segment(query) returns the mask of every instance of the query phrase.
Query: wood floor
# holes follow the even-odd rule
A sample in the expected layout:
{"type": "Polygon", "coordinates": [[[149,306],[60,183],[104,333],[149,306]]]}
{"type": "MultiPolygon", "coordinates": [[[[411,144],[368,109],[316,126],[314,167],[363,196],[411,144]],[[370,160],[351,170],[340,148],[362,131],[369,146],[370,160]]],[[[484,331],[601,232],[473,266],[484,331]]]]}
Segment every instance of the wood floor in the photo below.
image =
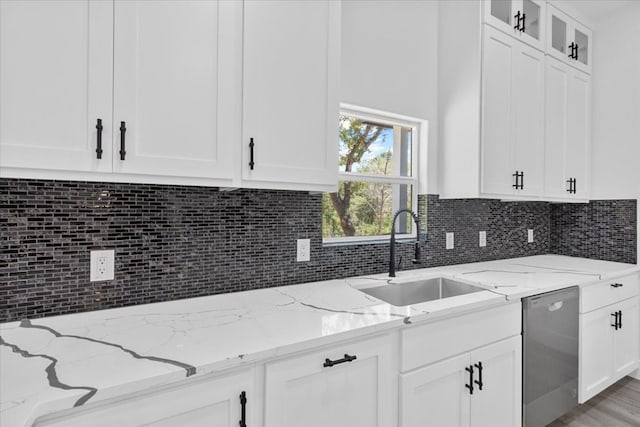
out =
{"type": "Polygon", "coordinates": [[[577,407],[573,410],[552,423],[547,427],[560,427],[564,426],[577,427],[640,427],[640,380],[626,377],[607,389],[584,404],[577,407]]]}

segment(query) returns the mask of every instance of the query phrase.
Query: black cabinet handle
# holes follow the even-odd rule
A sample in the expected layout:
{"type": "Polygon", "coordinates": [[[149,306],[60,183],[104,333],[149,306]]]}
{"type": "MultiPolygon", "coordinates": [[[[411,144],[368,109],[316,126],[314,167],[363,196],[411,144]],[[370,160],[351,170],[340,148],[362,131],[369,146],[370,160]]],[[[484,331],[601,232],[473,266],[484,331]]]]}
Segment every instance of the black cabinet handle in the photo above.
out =
{"type": "Polygon", "coordinates": [[[351,362],[357,359],[357,355],[356,357],[355,355],[351,356],[345,353],[344,358],[336,360],[325,359],[325,363],[324,361],[323,367],[332,367],[332,366],[348,362],[351,362]]]}
{"type": "Polygon", "coordinates": [[[254,160],[254,139],[252,138],[250,138],[249,149],[250,147],[250,159],[249,164],[250,170],[253,170],[254,168],[255,163],[254,160]]]}
{"type": "Polygon", "coordinates": [[[625,286],[621,283],[614,283],[610,285],[610,286],[614,288],[622,287],[625,286]]]}
{"type": "Polygon", "coordinates": [[[521,32],[525,32],[526,19],[526,15],[523,11],[522,16],[522,25],[520,29],[521,32]]]}
{"type": "Polygon", "coordinates": [[[614,312],[614,313],[610,315],[614,316],[614,324],[610,325],[616,330],[618,330],[618,318],[619,312],[614,312]]]}
{"type": "Polygon", "coordinates": [[[618,311],[618,329],[622,329],[622,311],[618,311]]]}
{"type": "Polygon", "coordinates": [[[120,152],[120,160],[123,161],[125,160],[126,151],[125,148],[125,141],[126,127],[126,123],[123,121],[121,121],[120,130],[120,149],[119,154],[120,152]]]}
{"type": "Polygon", "coordinates": [[[239,426],[242,427],[247,427],[246,422],[246,406],[247,400],[245,391],[242,391],[239,397],[241,406],[241,418],[239,422],[239,426]]]}
{"type": "Polygon", "coordinates": [[[567,182],[569,185],[569,189],[567,189],[567,193],[568,192],[571,194],[575,194],[576,192],[576,179],[574,178],[570,178],[567,182]]]}
{"type": "Polygon", "coordinates": [[[511,175],[515,177],[515,183],[516,184],[512,185],[515,189],[523,189],[523,180],[524,172],[516,171],[515,174],[511,175]]]}
{"type": "Polygon", "coordinates": [[[574,43],[574,49],[575,47],[574,55],[574,59],[578,61],[579,55],[578,51],[579,47],[577,43],[574,43]]]}
{"type": "Polygon", "coordinates": [[[578,58],[578,45],[574,42],[572,42],[569,46],[570,49],[569,58],[577,60],[578,58]]]}
{"type": "Polygon", "coordinates": [[[481,392],[483,388],[483,367],[482,362],[479,362],[474,365],[478,370],[478,380],[475,381],[475,384],[478,385],[478,388],[481,392]]]}
{"type": "Polygon", "coordinates": [[[103,128],[102,121],[99,117],[97,120],[96,128],[97,130],[97,146],[96,151],[97,155],[97,159],[102,159],[102,155],[103,151],[102,146],[102,132],[103,128]]]}
{"type": "Polygon", "coordinates": [[[514,26],[515,31],[516,30],[520,30],[520,25],[521,13],[519,10],[515,16],[514,14],[514,18],[516,23],[514,26]]]}
{"type": "Polygon", "coordinates": [[[465,388],[469,389],[469,393],[472,395],[473,394],[474,386],[473,387],[474,381],[473,376],[474,376],[473,372],[474,372],[473,366],[469,366],[464,369],[468,372],[469,372],[469,383],[467,384],[465,384],[465,388]]]}

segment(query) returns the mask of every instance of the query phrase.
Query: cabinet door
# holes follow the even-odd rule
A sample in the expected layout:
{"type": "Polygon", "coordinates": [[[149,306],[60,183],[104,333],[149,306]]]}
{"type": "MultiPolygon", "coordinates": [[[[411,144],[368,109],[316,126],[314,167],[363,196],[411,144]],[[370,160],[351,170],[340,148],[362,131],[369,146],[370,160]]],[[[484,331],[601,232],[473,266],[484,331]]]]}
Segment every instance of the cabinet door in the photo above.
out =
{"type": "MultiPolygon", "coordinates": [[[[544,193],[545,197],[562,198],[569,198],[573,195],[569,193],[569,176],[566,170],[567,143],[568,133],[568,113],[569,107],[568,90],[571,70],[569,66],[553,58],[547,58],[546,69],[546,97],[545,128],[546,132],[545,141],[545,168],[544,193]]],[[[575,188],[580,189],[581,185],[575,188]]]]}
{"type": "Polygon", "coordinates": [[[622,327],[613,333],[614,339],[614,352],[613,369],[614,381],[627,374],[638,366],[640,348],[639,309],[638,297],[634,297],[615,306],[614,310],[619,310],[622,315],[621,321],[622,327]]]}
{"type": "Polygon", "coordinates": [[[584,72],[590,74],[592,68],[591,64],[592,56],[592,31],[565,13],[551,5],[547,6],[547,21],[548,25],[547,34],[547,52],[558,59],[584,72]]]}
{"type": "Polygon", "coordinates": [[[243,144],[243,179],[251,183],[281,183],[269,186],[275,188],[300,187],[311,189],[316,185],[335,186],[337,182],[338,134],[338,100],[337,95],[339,71],[340,2],[331,0],[313,1],[281,1],[249,0],[244,2],[243,144]]]}
{"type": "Polygon", "coordinates": [[[471,362],[474,366],[474,373],[476,381],[474,393],[471,399],[470,419],[473,426],[512,427],[520,426],[522,417],[522,352],[521,337],[519,336],[471,352],[471,362]],[[477,384],[480,380],[480,370],[482,374],[482,388],[477,384]]]}
{"type": "Polygon", "coordinates": [[[47,418],[35,426],[58,427],[112,427],[118,425],[127,426],[172,427],[238,427],[242,414],[241,394],[245,392],[245,421],[248,426],[253,426],[253,409],[254,404],[253,371],[248,370],[243,372],[231,374],[223,377],[194,381],[184,385],[145,394],[129,396],[119,401],[84,410],[61,417],[47,418]]]}
{"type": "Polygon", "coordinates": [[[389,336],[356,343],[346,344],[338,347],[268,364],[266,368],[266,389],[265,422],[266,427],[325,427],[330,426],[343,427],[384,427],[396,424],[396,416],[393,412],[393,403],[397,398],[397,367],[392,364],[392,344],[389,336]],[[326,359],[335,360],[343,359],[347,356],[356,356],[355,360],[325,367],[326,359]]]}
{"type": "Polygon", "coordinates": [[[6,176],[3,169],[8,167],[76,171],[111,172],[111,132],[112,64],[113,17],[111,2],[75,1],[4,1],[0,1],[0,175],[6,176]],[[97,119],[102,119],[102,159],[97,159],[97,119]]]}
{"type": "Polygon", "coordinates": [[[613,349],[614,318],[612,305],[584,314],[580,316],[580,375],[579,379],[580,389],[580,403],[585,402],[599,392],[608,385],[612,377],[613,349]]]}
{"type": "Polygon", "coordinates": [[[484,0],[484,22],[489,24],[517,38],[541,51],[544,51],[544,40],[546,33],[544,25],[546,20],[546,2],[539,0],[484,0]]]}
{"type": "Polygon", "coordinates": [[[589,190],[588,171],[590,154],[591,124],[591,77],[588,75],[574,69],[570,69],[569,73],[567,93],[566,132],[566,152],[565,156],[566,168],[566,180],[571,178],[575,180],[575,193],[571,194],[571,198],[584,199],[589,199],[589,190]]]}
{"type": "Polygon", "coordinates": [[[465,369],[470,366],[469,353],[461,355],[400,376],[400,427],[409,427],[435,426],[442,427],[468,427],[470,420],[470,399],[475,398],[465,386],[469,384],[470,375],[465,369]]]}
{"type": "Polygon", "coordinates": [[[239,125],[239,115],[227,109],[231,98],[228,93],[227,78],[233,83],[233,76],[240,68],[241,55],[234,39],[234,25],[237,39],[241,37],[240,28],[241,4],[235,2],[159,0],[115,0],[114,129],[114,171],[124,173],[226,179],[232,176],[234,163],[233,146],[227,130],[239,125]],[[123,161],[121,154],[121,121],[125,124],[125,155],[123,161]]]}
{"type": "Polygon", "coordinates": [[[512,91],[513,71],[513,64],[516,53],[516,40],[486,25],[484,27],[482,78],[482,143],[481,192],[486,194],[505,195],[516,193],[512,185],[516,182],[512,176],[516,171],[511,164],[511,154],[514,118],[515,112],[512,105],[513,95],[512,91]]]}
{"type": "Polygon", "coordinates": [[[545,69],[545,57],[543,53],[522,43],[516,43],[513,50],[512,79],[512,88],[514,116],[511,155],[511,163],[514,169],[522,173],[521,182],[523,189],[517,190],[516,194],[527,196],[538,196],[542,195],[543,179],[544,145],[545,69]]]}

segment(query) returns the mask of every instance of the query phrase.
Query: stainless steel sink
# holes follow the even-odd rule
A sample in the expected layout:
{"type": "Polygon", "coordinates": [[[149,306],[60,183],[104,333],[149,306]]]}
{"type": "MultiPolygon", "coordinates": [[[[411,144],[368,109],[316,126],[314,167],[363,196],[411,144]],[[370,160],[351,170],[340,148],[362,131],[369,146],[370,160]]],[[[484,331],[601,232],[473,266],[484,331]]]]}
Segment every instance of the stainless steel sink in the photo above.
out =
{"type": "Polygon", "coordinates": [[[486,289],[446,278],[440,277],[424,279],[397,283],[391,282],[383,286],[364,288],[358,290],[396,306],[403,306],[447,298],[482,291],[486,289]]]}

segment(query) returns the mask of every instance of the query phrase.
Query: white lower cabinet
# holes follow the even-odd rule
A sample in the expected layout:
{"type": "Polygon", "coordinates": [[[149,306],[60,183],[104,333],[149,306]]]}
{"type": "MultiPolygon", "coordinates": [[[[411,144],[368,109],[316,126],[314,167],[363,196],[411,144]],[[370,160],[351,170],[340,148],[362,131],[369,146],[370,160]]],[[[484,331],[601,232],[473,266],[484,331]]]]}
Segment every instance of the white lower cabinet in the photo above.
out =
{"type": "Polygon", "coordinates": [[[131,396],[83,410],[44,419],[35,423],[36,427],[111,427],[115,426],[184,427],[226,427],[253,426],[254,414],[252,400],[254,393],[254,371],[250,369],[219,377],[190,381],[180,385],[148,393],[131,396]]]}
{"type": "Polygon", "coordinates": [[[431,425],[441,427],[462,427],[473,426],[512,427],[521,425],[521,336],[516,336],[402,375],[400,381],[400,426],[407,427],[431,425]]]}
{"type": "Polygon", "coordinates": [[[637,368],[640,357],[639,307],[638,296],[606,306],[581,315],[580,320],[580,402],[583,403],[637,368]]]}
{"type": "Polygon", "coordinates": [[[266,374],[265,385],[265,427],[384,427],[396,425],[394,405],[397,398],[397,367],[393,359],[393,336],[384,336],[363,341],[346,344],[267,364],[265,370],[266,374]]]}

